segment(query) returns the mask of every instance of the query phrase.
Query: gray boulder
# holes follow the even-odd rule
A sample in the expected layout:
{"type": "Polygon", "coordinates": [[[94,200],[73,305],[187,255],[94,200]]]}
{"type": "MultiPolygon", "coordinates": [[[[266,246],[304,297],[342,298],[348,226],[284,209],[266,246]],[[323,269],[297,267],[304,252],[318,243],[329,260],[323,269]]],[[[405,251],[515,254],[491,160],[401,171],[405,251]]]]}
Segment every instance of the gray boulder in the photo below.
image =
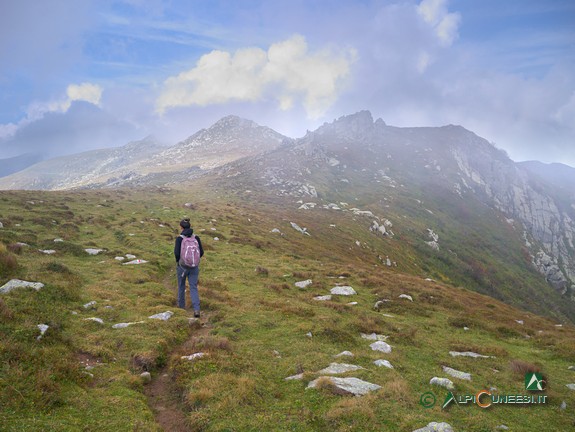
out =
{"type": "Polygon", "coordinates": [[[443,366],[442,367],[444,371],[444,372],[453,377],[466,380],[471,380],[471,374],[456,370],[449,367],[443,366]]]}
{"type": "Polygon", "coordinates": [[[431,386],[432,385],[436,385],[444,387],[450,390],[454,390],[454,385],[452,381],[446,378],[433,377],[430,381],[431,386]]]}
{"type": "Polygon", "coordinates": [[[330,377],[324,376],[312,381],[308,384],[307,389],[312,388],[316,388],[318,383],[322,380],[328,380],[337,388],[345,392],[353,394],[357,396],[361,396],[366,394],[372,391],[375,391],[381,388],[381,386],[361,380],[357,378],[351,377],[346,378],[336,377],[330,377]]]}
{"type": "Polygon", "coordinates": [[[362,369],[364,369],[363,367],[349,364],[331,363],[328,367],[321,370],[316,373],[321,374],[325,374],[330,375],[337,374],[341,374],[362,369]]]}
{"type": "Polygon", "coordinates": [[[7,293],[15,289],[22,288],[32,288],[37,291],[44,287],[44,284],[37,282],[30,282],[18,279],[12,279],[1,287],[0,288],[0,294],[7,293]]]}
{"type": "Polygon", "coordinates": [[[357,292],[350,286],[339,286],[332,288],[330,291],[332,295],[345,295],[343,296],[357,295],[357,292]]]}
{"type": "Polygon", "coordinates": [[[423,428],[418,429],[413,431],[414,432],[454,432],[452,426],[447,423],[443,422],[439,423],[435,422],[432,422],[423,428]]]}
{"type": "Polygon", "coordinates": [[[383,341],[376,341],[370,345],[370,348],[375,351],[378,351],[386,353],[391,353],[392,349],[390,345],[383,341]]]}

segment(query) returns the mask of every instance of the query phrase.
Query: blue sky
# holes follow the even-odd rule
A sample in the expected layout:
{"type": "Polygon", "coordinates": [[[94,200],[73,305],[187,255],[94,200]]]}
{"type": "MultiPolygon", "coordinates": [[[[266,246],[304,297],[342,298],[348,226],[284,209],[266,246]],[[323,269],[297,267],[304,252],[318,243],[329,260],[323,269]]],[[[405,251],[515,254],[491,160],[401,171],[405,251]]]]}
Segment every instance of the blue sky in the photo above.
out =
{"type": "Polygon", "coordinates": [[[0,0],[0,159],[31,151],[53,156],[91,149],[121,145],[152,133],[167,143],[175,143],[229,114],[237,114],[296,138],[329,120],[364,109],[394,126],[419,126],[462,125],[507,151],[514,160],[537,159],[546,162],[563,162],[575,167],[575,2],[568,0],[415,0],[309,1],[79,0],[0,0]]]}

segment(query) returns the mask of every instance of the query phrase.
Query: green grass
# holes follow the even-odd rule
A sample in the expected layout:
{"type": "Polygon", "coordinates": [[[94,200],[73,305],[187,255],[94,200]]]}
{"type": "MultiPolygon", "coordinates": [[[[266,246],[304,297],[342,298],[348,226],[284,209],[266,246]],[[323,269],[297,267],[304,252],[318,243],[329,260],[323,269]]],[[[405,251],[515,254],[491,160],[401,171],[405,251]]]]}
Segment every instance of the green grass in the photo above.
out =
{"type": "MultiPolygon", "coordinates": [[[[328,210],[298,211],[294,202],[267,197],[249,202],[203,185],[192,191],[149,191],[7,192],[0,194],[0,256],[11,256],[17,263],[0,276],[0,284],[13,277],[46,283],[44,289],[15,291],[0,297],[0,398],[2,430],[56,431],[160,431],[147,401],[139,374],[146,369],[155,375],[166,365],[191,430],[222,431],[414,430],[432,421],[447,421],[457,430],[482,431],[504,424],[517,431],[568,430],[574,422],[572,409],[558,410],[563,399],[572,408],[575,394],[564,386],[575,381],[575,373],[566,369],[573,364],[575,332],[572,326],[556,327],[555,322],[461,287],[471,278],[449,267],[475,257],[464,258],[472,243],[460,245],[456,262],[435,256],[415,241],[427,227],[417,217],[401,223],[400,214],[417,209],[395,208],[394,239],[377,238],[367,231],[371,221],[328,210]],[[457,393],[472,393],[494,386],[502,392],[524,393],[523,379],[511,366],[516,359],[537,365],[548,376],[550,405],[535,407],[497,406],[484,411],[477,406],[424,409],[419,403],[420,394],[433,390],[440,405],[448,391],[428,385],[432,376],[444,376],[442,364],[473,374],[471,383],[453,378],[457,393]],[[189,312],[176,309],[173,245],[179,219],[188,215],[206,250],[199,275],[202,309],[212,328],[202,335],[188,325],[189,312]],[[360,398],[334,394],[329,388],[305,390],[308,381],[332,361],[356,364],[366,368],[350,375],[381,385],[383,389],[360,398]],[[376,354],[360,336],[360,332],[388,334],[392,354],[376,354]],[[327,293],[337,282],[353,286],[359,295],[320,303],[312,298],[327,293]],[[451,358],[448,351],[474,351],[496,357],[487,359],[451,358]],[[114,258],[130,253],[149,262],[141,266],[124,266],[114,258]],[[150,320],[146,317],[170,309],[176,314],[167,322],[150,320]],[[290,220],[308,228],[311,237],[301,235],[289,226],[290,220]],[[209,355],[194,362],[182,360],[181,356],[201,351],[209,355]],[[383,266],[376,255],[389,255],[399,267],[383,266]],[[372,365],[378,357],[390,360],[393,370],[372,365]],[[314,284],[301,291],[293,283],[310,278],[314,284]],[[123,329],[111,329],[114,323],[145,321],[123,329]],[[304,371],[305,381],[284,381],[286,377],[304,371]],[[18,241],[29,243],[16,254],[8,247],[18,241]],[[336,360],[333,356],[346,349],[356,357],[336,360]],[[391,299],[378,313],[372,306],[379,299],[391,299]],[[92,257],[83,251],[92,246],[106,251],[92,257]],[[51,326],[39,341],[38,323],[51,326]],[[195,211],[182,207],[193,196],[195,211]],[[56,249],[56,255],[43,255],[38,249],[56,249]],[[414,303],[397,297],[404,293],[413,296],[414,303]],[[104,325],[84,319],[92,317],[104,319],[104,325]],[[82,306],[90,301],[97,301],[93,310],[82,306]],[[273,228],[281,229],[283,235],[270,233],[273,228]],[[439,282],[424,281],[429,275],[439,282]],[[86,371],[86,362],[96,366],[86,371]]],[[[457,237],[440,226],[451,217],[434,208],[443,247],[453,246],[457,237]]],[[[518,273],[519,264],[490,277],[530,282],[535,277],[518,273]]],[[[483,264],[488,267],[504,252],[495,248],[483,264]]],[[[476,247],[491,248],[493,241],[484,237],[476,247]]]]}

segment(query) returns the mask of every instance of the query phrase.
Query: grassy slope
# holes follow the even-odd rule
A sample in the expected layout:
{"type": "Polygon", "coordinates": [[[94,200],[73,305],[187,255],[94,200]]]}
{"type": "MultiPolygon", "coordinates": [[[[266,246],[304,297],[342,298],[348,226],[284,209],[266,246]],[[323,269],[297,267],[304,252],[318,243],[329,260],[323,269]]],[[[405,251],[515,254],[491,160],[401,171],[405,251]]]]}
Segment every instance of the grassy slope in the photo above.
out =
{"type": "Polygon", "coordinates": [[[200,189],[193,192],[153,192],[1,193],[0,198],[0,239],[8,248],[19,240],[29,244],[18,255],[0,248],[1,283],[13,277],[46,283],[45,289],[20,291],[0,296],[0,399],[3,430],[130,430],[153,431],[158,429],[143,393],[139,373],[169,365],[180,392],[191,430],[413,430],[432,421],[447,421],[458,430],[491,430],[500,423],[519,430],[567,430],[573,423],[574,394],[563,385],[575,381],[575,373],[566,369],[572,364],[575,350],[574,327],[556,327],[554,322],[514,308],[472,291],[423,280],[427,273],[413,265],[415,253],[397,241],[378,238],[368,232],[369,220],[353,219],[349,214],[318,209],[308,212],[281,207],[272,202],[257,203],[200,189]],[[538,365],[548,377],[551,405],[540,407],[496,407],[485,410],[470,406],[441,411],[438,406],[426,410],[417,403],[422,392],[434,391],[441,403],[447,391],[429,386],[430,377],[443,375],[441,364],[474,374],[471,382],[453,379],[458,393],[472,393],[495,385],[502,393],[523,393],[523,375],[512,372],[509,362],[520,359],[538,365]],[[203,351],[210,355],[196,362],[182,362],[180,345],[195,332],[187,324],[188,313],[174,307],[172,246],[179,218],[189,215],[206,248],[200,279],[201,303],[213,326],[212,334],[186,347],[190,352],[203,351]],[[344,350],[355,352],[355,359],[339,360],[366,367],[352,375],[384,386],[381,391],[359,398],[336,395],[327,390],[305,390],[307,381],[284,381],[285,377],[303,370],[310,379],[344,350]],[[313,301],[313,296],[327,293],[337,282],[352,285],[359,295],[323,303],[313,301]],[[385,334],[394,348],[391,354],[378,356],[360,336],[360,332],[385,334]],[[449,350],[474,351],[497,357],[489,359],[450,358],[449,350]],[[150,263],[138,266],[122,266],[113,257],[132,253],[150,263]],[[401,264],[395,269],[378,265],[375,253],[388,253],[401,264]],[[170,309],[176,313],[168,322],[148,320],[147,316],[170,309]],[[376,368],[371,362],[378,358],[389,359],[396,369],[376,368]],[[308,228],[312,237],[302,236],[289,226],[290,220],[308,228]],[[86,246],[108,249],[103,255],[89,256],[82,251],[86,246]],[[375,300],[392,299],[382,313],[372,310],[375,300]],[[310,278],[314,283],[304,291],[296,288],[293,282],[310,278]],[[40,322],[51,326],[41,341],[36,341],[40,322]],[[113,323],[146,321],[124,329],[111,329],[113,323]],[[95,316],[104,319],[105,326],[82,319],[95,316]],[[84,310],[82,304],[97,300],[96,310],[84,310]],[[89,377],[81,362],[97,365],[89,377]],[[181,204],[193,200],[197,210],[185,210],[181,204]],[[36,250],[57,249],[57,255],[47,256],[36,250]],[[398,299],[400,293],[412,294],[414,302],[398,299]],[[346,306],[349,300],[359,301],[359,306],[346,306]],[[557,409],[564,399],[569,410],[557,409]],[[284,235],[269,233],[278,227],[284,235]],[[60,236],[65,243],[52,242],[60,236]]]}

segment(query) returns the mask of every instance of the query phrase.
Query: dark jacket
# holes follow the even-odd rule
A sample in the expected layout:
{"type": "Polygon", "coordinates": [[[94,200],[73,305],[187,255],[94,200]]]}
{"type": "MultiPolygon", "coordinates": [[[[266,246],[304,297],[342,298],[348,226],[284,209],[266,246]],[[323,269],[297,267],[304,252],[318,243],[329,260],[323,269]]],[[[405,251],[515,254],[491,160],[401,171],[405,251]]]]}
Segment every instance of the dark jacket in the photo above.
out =
{"type": "MultiPolygon", "coordinates": [[[[182,235],[187,237],[191,237],[193,234],[193,229],[189,228],[188,229],[184,229],[181,233],[181,235],[177,237],[175,242],[174,253],[176,262],[179,262],[180,258],[181,245],[182,241],[182,235]]],[[[200,257],[204,256],[204,252],[200,238],[196,235],[196,239],[197,239],[200,251],[200,257]]]]}

